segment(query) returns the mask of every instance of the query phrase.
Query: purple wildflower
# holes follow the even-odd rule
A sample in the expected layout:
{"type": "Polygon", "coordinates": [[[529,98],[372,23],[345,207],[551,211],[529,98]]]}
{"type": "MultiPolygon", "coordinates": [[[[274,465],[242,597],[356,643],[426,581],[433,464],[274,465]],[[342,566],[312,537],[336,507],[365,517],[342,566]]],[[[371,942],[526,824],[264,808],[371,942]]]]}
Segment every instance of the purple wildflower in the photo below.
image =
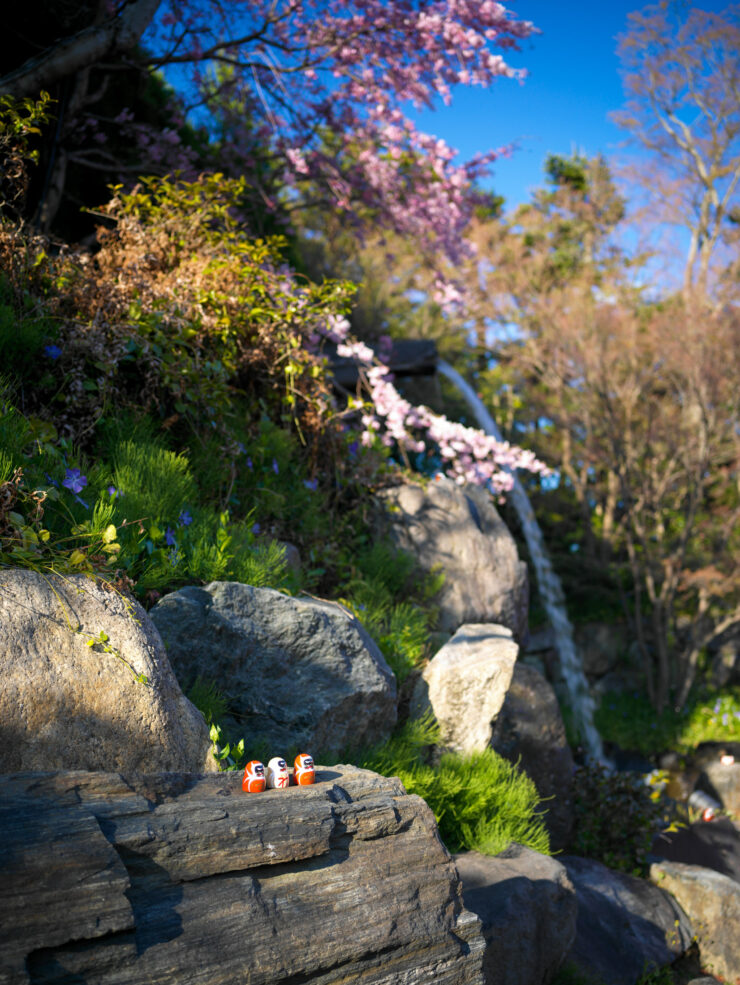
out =
{"type": "Polygon", "coordinates": [[[47,357],[53,360],[57,359],[61,356],[62,350],[58,345],[50,344],[45,346],[43,351],[47,357]]]}
{"type": "Polygon", "coordinates": [[[71,491],[76,494],[80,493],[87,484],[87,480],[86,476],[82,475],[80,469],[73,469],[67,468],[65,478],[62,482],[62,485],[71,491]]]}
{"type": "Polygon", "coordinates": [[[247,468],[250,470],[254,469],[253,468],[253,463],[251,457],[247,457],[246,462],[247,468]]]}
{"type": "Polygon", "coordinates": [[[176,549],[177,545],[176,540],[174,532],[171,527],[167,527],[165,535],[165,541],[167,545],[176,549]]]}
{"type": "Polygon", "coordinates": [[[181,527],[185,527],[190,525],[193,520],[192,516],[188,510],[182,510],[178,517],[178,523],[181,527]]]}
{"type": "Polygon", "coordinates": [[[117,489],[114,485],[109,485],[107,488],[108,495],[111,497],[116,497],[120,495],[119,491],[117,489]]]}
{"type": "Polygon", "coordinates": [[[275,458],[273,458],[272,463],[272,469],[275,474],[279,474],[279,467],[277,462],[275,458]]]}
{"type": "Polygon", "coordinates": [[[258,536],[261,530],[261,525],[257,522],[253,524],[252,529],[252,533],[258,536]]]}
{"type": "Polygon", "coordinates": [[[318,483],[316,479],[312,479],[308,480],[304,480],[304,486],[311,491],[315,491],[318,487],[318,483]]]}

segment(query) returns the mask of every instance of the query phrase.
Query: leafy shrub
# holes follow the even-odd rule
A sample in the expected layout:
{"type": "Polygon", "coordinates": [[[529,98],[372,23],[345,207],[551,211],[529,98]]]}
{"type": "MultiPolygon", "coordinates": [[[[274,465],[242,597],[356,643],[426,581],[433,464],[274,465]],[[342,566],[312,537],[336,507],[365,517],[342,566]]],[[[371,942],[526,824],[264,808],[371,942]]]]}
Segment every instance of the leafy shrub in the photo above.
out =
{"type": "Polygon", "coordinates": [[[464,756],[453,754],[444,754],[436,767],[424,762],[425,752],[438,738],[438,730],[433,720],[411,720],[384,745],[361,756],[359,764],[387,776],[398,776],[408,791],[424,798],[434,813],[442,839],[450,851],[475,850],[492,855],[499,853],[514,841],[540,852],[549,853],[549,838],[541,815],[536,812],[539,796],[533,782],[514,766],[491,750],[464,756]]]}
{"type": "Polygon", "coordinates": [[[648,868],[647,858],[655,835],[670,823],[666,804],[662,801],[659,789],[646,784],[642,776],[626,772],[609,773],[601,764],[582,766],[576,771],[574,779],[573,801],[575,822],[571,848],[576,854],[595,859],[612,868],[636,875],[646,875],[648,868]]]}
{"type": "Polygon", "coordinates": [[[357,554],[354,574],[342,589],[344,596],[341,600],[362,623],[379,646],[400,684],[427,655],[429,636],[436,618],[436,613],[430,602],[441,586],[441,576],[419,577],[413,557],[384,541],[376,541],[372,546],[357,554]]]}
{"type": "Polygon", "coordinates": [[[686,752],[704,741],[740,741],[740,688],[730,688],[722,691],[698,690],[692,694],[685,708],[678,713],[670,707],[658,716],[645,695],[638,692],[606,693],[595,716],[595,722],[603,738],[625,749],[635,750],[648,755],[668,749],[686,752]]]}

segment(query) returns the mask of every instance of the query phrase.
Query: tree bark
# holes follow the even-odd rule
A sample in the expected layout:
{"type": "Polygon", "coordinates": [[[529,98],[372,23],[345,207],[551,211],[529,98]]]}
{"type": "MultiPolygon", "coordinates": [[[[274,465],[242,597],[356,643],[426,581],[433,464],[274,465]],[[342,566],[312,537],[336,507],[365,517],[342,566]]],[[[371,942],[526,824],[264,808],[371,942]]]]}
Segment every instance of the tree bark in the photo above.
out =
{"type": "Polygon", "coordinates": [[[32,97],[66,76],[90,67],[103,58],[112,54],[129,50],[136,46],[155,14],[162,0],[134,0],[124,6],[121,14],[100,24],[95,24],[61,41],[0,79],[0,96],[8,95],[17,98],[32,97]]]}

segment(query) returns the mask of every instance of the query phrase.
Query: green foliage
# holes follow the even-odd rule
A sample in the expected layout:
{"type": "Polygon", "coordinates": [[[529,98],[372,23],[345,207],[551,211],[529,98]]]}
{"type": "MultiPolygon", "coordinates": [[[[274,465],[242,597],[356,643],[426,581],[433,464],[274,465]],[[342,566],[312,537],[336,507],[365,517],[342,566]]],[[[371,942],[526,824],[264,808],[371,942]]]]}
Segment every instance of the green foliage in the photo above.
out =
{"type": "Polygon", "coordinates": [[[549,840],[542,816],[536,813],[539,796],[533,782],[510,763],[491,750],[464,756],[445,753],[436,767],[425,763],[425,750],[438,739],[438,732],[432,720],[411,720],[384,745],[365,754],[358,764],[383,774],[398,776],[408,791],[424,798],[434,813],[443,840],[450,851],[475,850],[494,856],[514,841],[544,853],[549,853],[549,840]]]}
{"type": "Polygon", "coordinates": [[[219,725],[211,724],[210,735],[212,746],[212,753],[218,765],[219,771],[237,771],[241,768],[245,755],[244,738],[235,744],[225,740],[219,725]]]}
{"type": "Polygon", "coordinates": [[[0,364],[3,368],[3,372],[18,379],[32,373],[36,365],[43,360],[42,348],[55,337],[56,333],[53,322],[39,314],[38,305],[27,292],[16,295],[7,276],[0,273],[0,364]]]}
{"type": "Polygon", "coordinates": [[[167,518],[173,522],[181,510],[194,503],[196,496],[195,482],[186,457],[152,445],[142,445],[132,441],[125,441],[116,448],[113,455],[113,483],[121,497],[125,497],[125,507],[130,519],[162,520],[167,518]]]}
{"type": "Polygon", "coordinates": [[[198,676],[187,693],[187,697],[202,713],[208,725],[217,723],[228,713],[229,703],[227,697],[214,681],[208,681],[198,676]]]}
{"type": "Polygon", "coordinates": [[[576,854],[595,859],[612,868],[636,875],[646,876],[648,868],[647,858],[655,835],[671,823],[668,805],[662,800],[659,787],[645,782],[645,778],[639,775],[623,772],[610,773],[599,764],[580,767],[575,773],[573,799],[575,822],[571,850],[576,854]]]}
{"type": "Polygon", "coordinates": [[[668,708],[658,715],[652,707],[647,696],[639,692],[610,692],[605,695],[595,716],[596,725],[605,740],[616,744],[624,749],[635,750],[647,755],[670,749],[685,753],[705,741],[740,741],[740,688],[735,687],[722,691],[696,690],[682,711],[668,708]]]}
{"type": "Polygon", "coordinates": [[[428,604],[441,586],[441,576],[433,575],[422,579],[416,575],[413,557],[385,542],[377,541],[369,548],[359,553],[356,560],[356,572],[343,589],[345,594],[341,600],[362,623],[379,646],[400,684],[428,654],[428,640],[436,614],[428,604]]]}
{"type": "Polygon", "coordinates": [[[37,100],[27,99],[17,100],[9,96],[0,96],[0,216],[3,211],[19,214],[22,208],[28,185],[27,164],[37,163],[39,150],[32,145],[41,132],[40,125],[49,120],[51,99],[47,92],[42,92],[37,100]]]}

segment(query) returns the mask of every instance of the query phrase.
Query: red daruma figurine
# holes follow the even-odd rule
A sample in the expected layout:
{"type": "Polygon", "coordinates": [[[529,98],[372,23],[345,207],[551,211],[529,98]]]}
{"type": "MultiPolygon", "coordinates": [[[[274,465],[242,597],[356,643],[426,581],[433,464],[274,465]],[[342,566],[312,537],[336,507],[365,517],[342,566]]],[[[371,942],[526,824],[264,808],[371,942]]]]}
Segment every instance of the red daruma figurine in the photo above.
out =
{"type": "Polygon", "coordinates": [[[268,762],[267,773],[267,788],[284,789],[289,786],[289,774],[286,761],[280,757],[274,757],[268,762]]]}
{"type": "Polygon", "coordinates": [[[299,754],[294,761],[294,780],[297,785],[310,785],[314,783],[315,779],[315,768],[313,758],[308,754],[299,754]]]}
{"type": "Polygon", "coordinates": [[[242,787],[244,791],[249,793],[262,792],[265,790],[266,784],[265,770],[263,764],[259,761],[254,760],[247,763],[242,781],[242,787]]]}

